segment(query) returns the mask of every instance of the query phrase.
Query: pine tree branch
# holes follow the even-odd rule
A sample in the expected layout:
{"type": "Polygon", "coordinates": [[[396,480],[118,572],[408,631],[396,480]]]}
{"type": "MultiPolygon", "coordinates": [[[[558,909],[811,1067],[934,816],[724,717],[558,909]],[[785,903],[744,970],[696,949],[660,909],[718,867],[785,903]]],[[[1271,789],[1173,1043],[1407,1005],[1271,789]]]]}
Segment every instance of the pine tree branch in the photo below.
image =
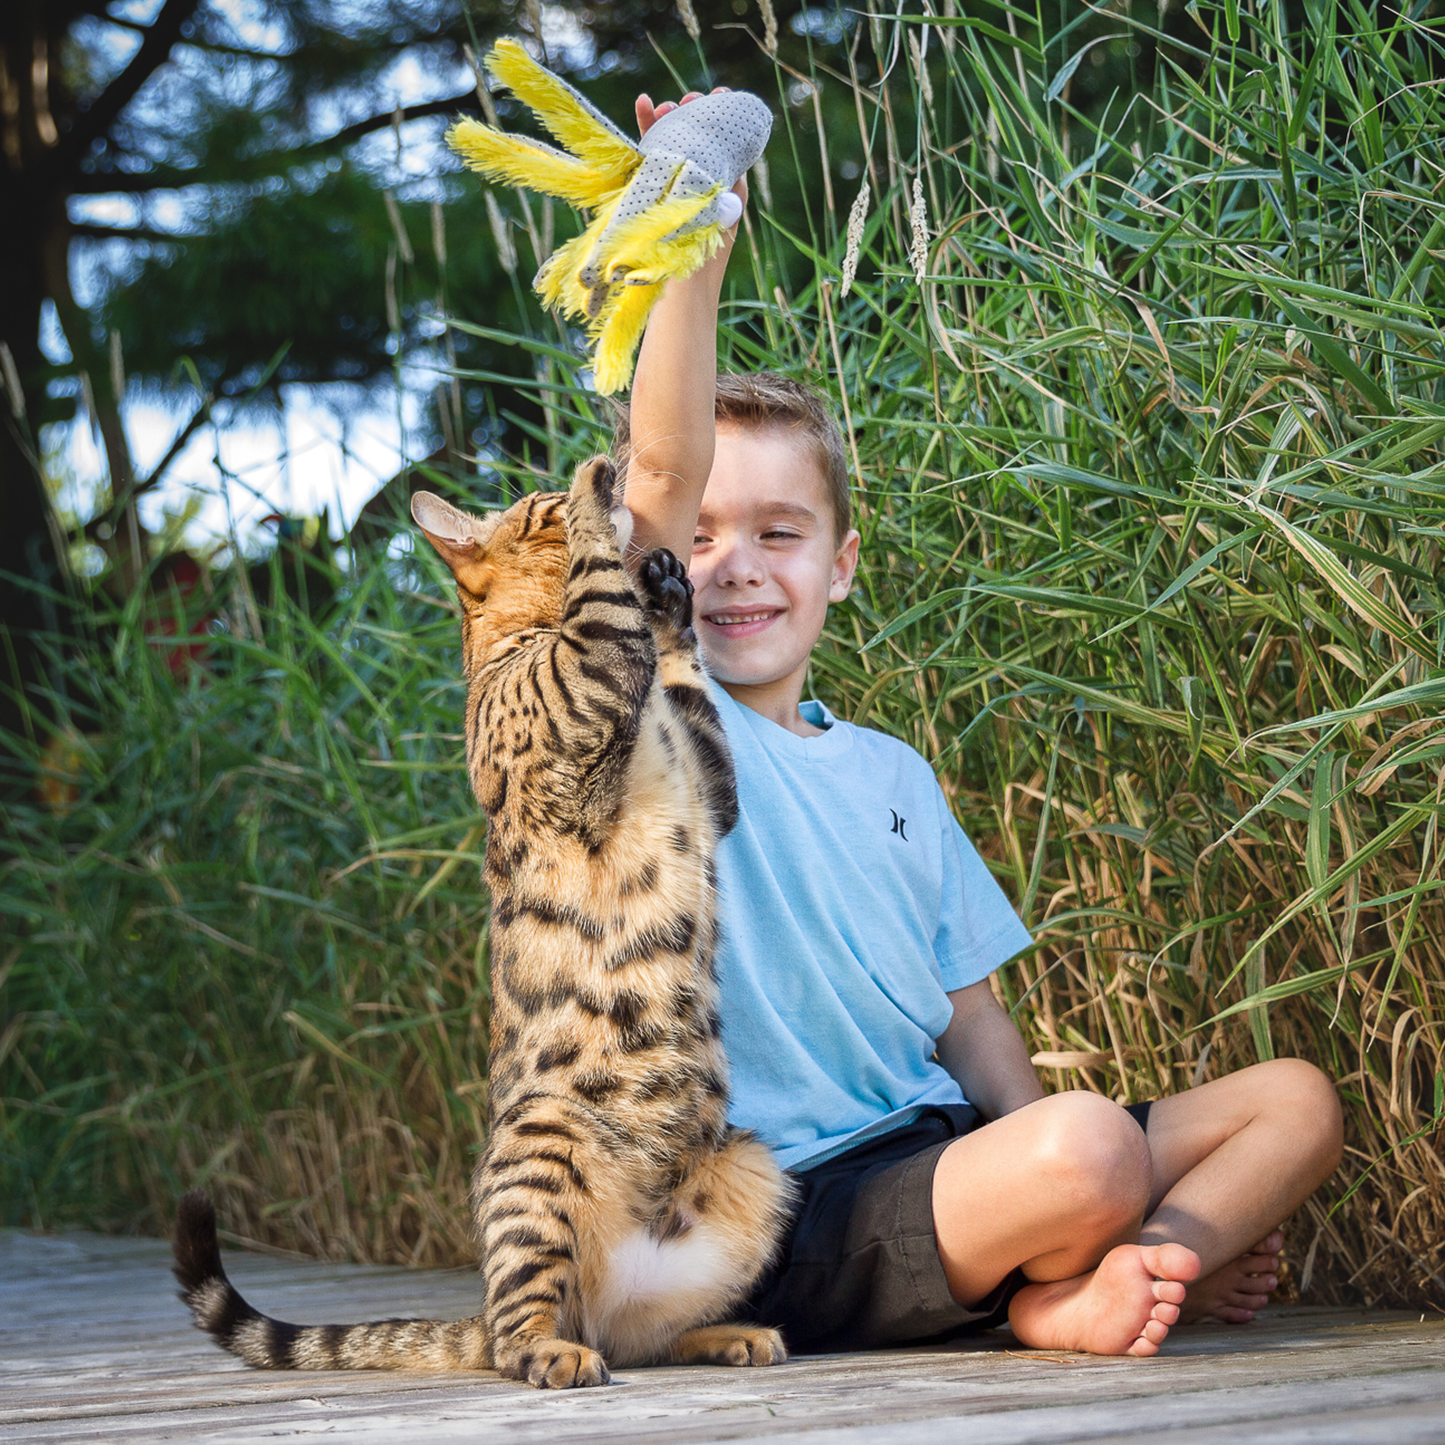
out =
{"type": "Polygon", "coordinates": [[[72,237],[101,240],[116,239],[149,242],[159,244],[181,244],[199,238],[191,234],[162,232],[142,227],[121,227],[90,223],[73,223],[70,228],[72,237]]]}
{"type": "Polygon", "coordinates": [[[168,0],[146,31],[140,47],[125,68],[85,110],[66,138],[65,156],[72,164],[90,148],[94,141],[103,136],[153,73],[166,61],[184,26],[199,6],[201,0],[168,0]]]}
{"type": "MultiPolygon", "coordinates": [[[[397,118],[396,111],[378,115],[344,128],[325,140],[309,143],[288,154],[304,156],[308,152],[323,152],[335,147],[347,145],[393,123],[397,118]]],[[[401,107],[400,120],[405,121],[455,113],[459,107],[475,100],[475,90],[469,89],[457,95],[443,99],[401,107]]]]}
{"type": "MultiPolygon", "coordinates": [[[[228,45],[189,36],[185,42],[190,47],[208,54],[224,55],[233,58],[282,62],[288,58],[285,52],[263,51],[248,47],[228,45]]],[[[148,33],[149,26],[123,17],[108,14],[104,16],[106,23],[142,36],[148,33]]]]}
{"type": "Polygon", "coordinates": [[[209,421],[215,397],[208,392],[193,415],[177,435],[170,447],[148,476],[134,486],[131,496],[136,497],[156,487],[163,479],[166,473],[200,427],[209,421]]]}
{"type": "Polygon", "coordinates": [[[218,185],[226,183],[209,176],[212,168],[207,166],[188,167],[154,166],[142,171],[99,171],[83,172],[75,177],[70,187],[70,194],[74,196],[141,193],[150,191],[177,189],[200,184],[218,185]]]}
{"type": "MultiPolygon", "coordinates": [[[[75,178],[70,193],[78,195],[134,193],[204,184],[239,183],[274,171],[268,168],[258,168],[247,177],[238,176],[216,179],[212,165],[192,167],[157,166],[141,172],[116,172],[98,171],[81,174],[75,178]]],[[[376,115],[348,126],[328,137],[273,153],[279,167],[289,167],[323,157],[394,123],[398,113],[392,111],[376,115]]],[[[439,115],[453,114],[476,97],[472,89],[451,97],[402,107],[399,118],[402,122],[439,115]]]]}

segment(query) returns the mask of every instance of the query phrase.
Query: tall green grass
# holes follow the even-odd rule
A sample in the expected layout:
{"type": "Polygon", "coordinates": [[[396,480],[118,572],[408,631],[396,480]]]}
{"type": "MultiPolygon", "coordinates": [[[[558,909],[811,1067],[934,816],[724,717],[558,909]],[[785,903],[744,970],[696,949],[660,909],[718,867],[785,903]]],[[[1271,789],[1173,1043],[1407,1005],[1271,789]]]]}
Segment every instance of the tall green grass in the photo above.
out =
{"type": "Polygon", "coordinates": [[[467,1234],[449,1195],[483,1135],[486,1034],[485,900],[477,884],[483,824],[468,793],[458,743],[457,619],[408,566],[376,557],[361,566],[324,622],[297,609],[278,582],[263,619],[241,577],[202,664],[173,675],[174,642],[137,608],[100,619],[91,649],[56,660],[71,728],[43,764],[67,807],[15,807],[6,822],[17,851],[0,873],[0,898],[12,940],[5,953],[3,1161],[8,1222],[55,1223],[77,1217],[113,1226],[162,1228],[181,1189],[205,1182],[224,1199],[226,1220],[239,1234],[324,1254],[450,1260],[467,1234]]]}
{"type": "Polygon", "coordinates": [[[1156,91],[1132,98],[1130,123],[1074,121],[1067,150],[1054,85],[1031,83],[968,23],[953,30],[911,148],[895,135],[897,185],[874,213],[865,241],[877,270],[840,306],[822,266],[815,294],[793,299],[800,335],[827,334],[867,493],[866,572],[852,606],[837,616],[817,677],[849,715],[902,734],[937,761],[970,828],[983,839],[1043,946],[1001,982],[1055,1080],[1143,1099],[1279,1053],[1315,1059],[1338,1081],[1350,1118],[1347,1165],[1290,1231],[1297,1283],[1319,1298],[1440,1299],[1445,1194],[1437,1149],[1445,1084],[1439,812],[1445,739],[1440,543],[1445,512],[1445,352],[1441,332],[1442,53],[1433,29],[1365,6],[1320,6],[1305,35],[1279,35],[1279,7],[1205,9],[1195,51],[1164,47],[1156,91]],[[904,202],[917,177],[932,220],[921,282],[909,269],[904,202]]]}
{"type": "MultiPolygon", "coordinates": [[[[1067,111],[1069,67],[1029,13],[1005,6],[862,21],[852,59],[883,82],[816,65],[810,81],[857,118],[869,178],[808,187],[808,235],[782,225],[756,184],[723,341],[731,365],[787,370],[829,390],[850,429],[864,538],[862,570],[815,659],[814,687],[845,715],[904,737],[926,754],[1040,943],[998,982],[1052,1083],[1144,1099],[1270,1056],[1299,1054],[1327,1068],[1347,1101],[1348,1155],[1339,1176],[1289,1227],[1294,1286],[1314,1300],[1445,1300],[1445,1183],[1437,1152],[1445,1111],[1445,918],[1438,830],[1445,750],[1441,541],[1445,515],[1443,58],[1434,21],[1357,5],[1306,4],[1303,33],[1281,33],[1278,6],[1197,4],[1194,46],[1161,43],[1155,82],[1093,119],[1067,111]]],[[[161,1225],[176,1188],[207,1177],[246,1236],[315,1251],[422,1260],[464,1256],[463,1183],[483,1114],[486,981],[478,821],[459,772],[455,633],[439,568],[370,562],[324,626],[289,611],[219,639],[213,679],[178,683],[129,633],[75,661],[96,704],[83,800],[67,818],[17,812],[25,850],[0,881],[17,940],[6,952],[3,1146],[13,1217],[161,1225]]],[[[535,438],[555,476],[599,444],[593,408],[570,401],[578,361],[540,316],[528,345],[552,422],[535,438]]],[[[820,144],[811,97],[781,88],[776,139],[807,173],[820,144]]],[[[1121,13],[1117,26],[1150,45],[1145,25],[1121,13]]]]}

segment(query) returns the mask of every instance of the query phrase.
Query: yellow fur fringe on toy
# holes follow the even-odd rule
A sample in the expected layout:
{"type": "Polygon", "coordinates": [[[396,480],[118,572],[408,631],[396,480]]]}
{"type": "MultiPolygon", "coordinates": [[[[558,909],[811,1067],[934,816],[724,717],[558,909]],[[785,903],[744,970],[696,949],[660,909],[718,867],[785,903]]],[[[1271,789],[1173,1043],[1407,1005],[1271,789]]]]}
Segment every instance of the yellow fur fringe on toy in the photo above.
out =
{"type": "Polygon", "coordinates": [[[468,165],[487,179],[542,191],[592,215],[582,234],[559,247],[540,269],[533,285],[546,303],[583,322],[595,346],[594,369],[596,390],[607,395],[625,387],[631,379],[636,348],[663,281],[692,274],[716,251],[741,212],[731,187],[762,154],[772,124],[767,104],[748,92],[727,92],[703,97],[671,112],[654,123],[640,142],[633,142],[572,87],[534,62],[517,41],[501,40],[486,59],[487,72],[529,106],[564,150],[465,119],[449,129],[446,140],[468,165]]]}

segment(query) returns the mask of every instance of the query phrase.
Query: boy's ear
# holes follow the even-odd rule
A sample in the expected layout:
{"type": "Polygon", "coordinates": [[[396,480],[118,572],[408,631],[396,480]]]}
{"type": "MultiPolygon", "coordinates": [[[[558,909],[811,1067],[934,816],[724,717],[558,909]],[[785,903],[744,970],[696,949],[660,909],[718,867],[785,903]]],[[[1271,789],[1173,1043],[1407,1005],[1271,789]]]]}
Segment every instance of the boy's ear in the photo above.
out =
{"type": "Polygon", "coordinates": [[[849,594],[857,565],[860,541],[860,533],[851,529],[845,536],[835,554],[829,592],[829,603],[842,602],[849,594]]]}
{"type": "Polygon", "coordinates": [[[480,519],[461,511],[433,493],[420,491],[412,495],[411,513],[415,522],[449,567],[459,584],[467,591],[479,597],[485,597],[494,571],[487,559],[484,539],[491,529],[480,519]]]}

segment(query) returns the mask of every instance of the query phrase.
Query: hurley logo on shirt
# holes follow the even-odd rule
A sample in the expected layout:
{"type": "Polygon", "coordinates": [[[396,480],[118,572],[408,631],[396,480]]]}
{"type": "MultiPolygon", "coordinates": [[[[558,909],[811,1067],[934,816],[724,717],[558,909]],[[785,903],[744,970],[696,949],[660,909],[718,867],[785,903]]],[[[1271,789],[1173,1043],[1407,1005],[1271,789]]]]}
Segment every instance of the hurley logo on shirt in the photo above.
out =
{"type": "Polygon", "coordinates": [[[890,809],[893,820],[893,824],[890,830],[891,833],[896,834],[901,837],[904,841],[908,841],[905,830],[906,819],[901,816],[894,810],[890,809]]]}

